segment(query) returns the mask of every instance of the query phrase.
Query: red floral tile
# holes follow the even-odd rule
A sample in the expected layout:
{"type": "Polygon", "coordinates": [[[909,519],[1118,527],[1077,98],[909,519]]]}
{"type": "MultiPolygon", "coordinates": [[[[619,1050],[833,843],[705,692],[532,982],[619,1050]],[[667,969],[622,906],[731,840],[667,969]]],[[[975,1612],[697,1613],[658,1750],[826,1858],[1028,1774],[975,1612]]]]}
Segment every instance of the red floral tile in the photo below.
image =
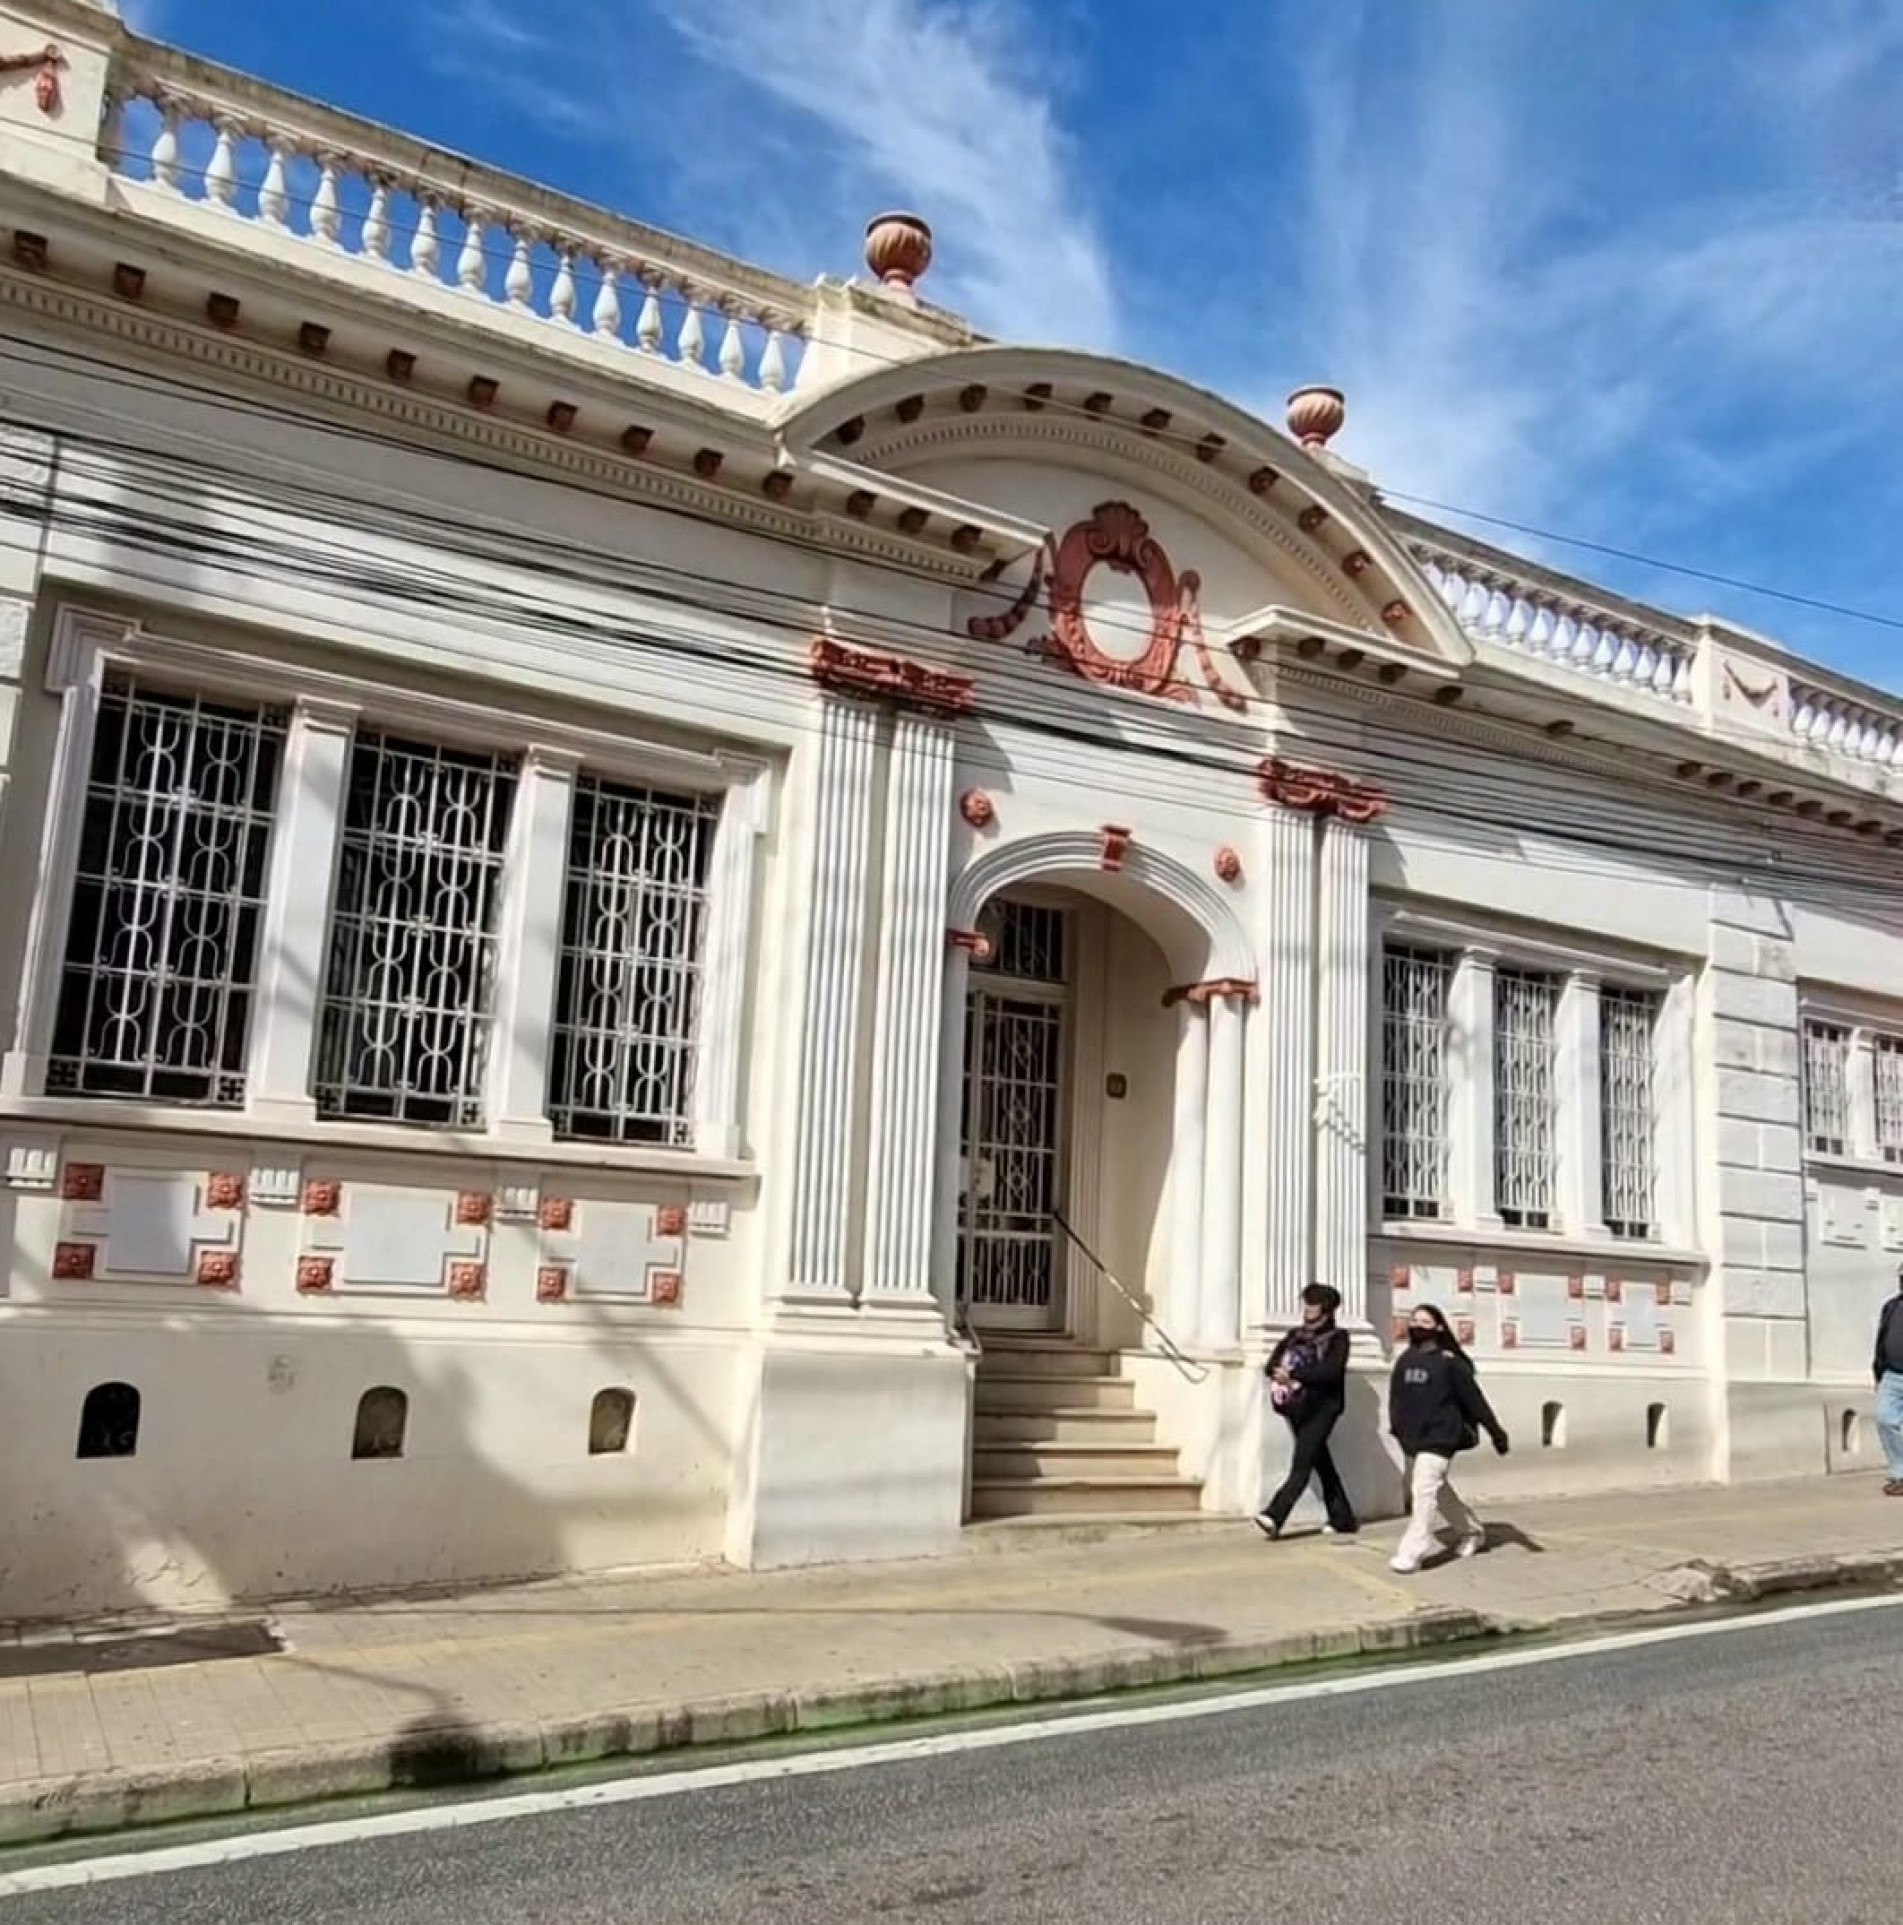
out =
{"type": "Polygon", "coordinates": [[[63,1167],[61,1183],[61,1195],[64,1200],[89,1202],[100,1200],[103,1194],[104,1165],[72,1163],[63,1167]]]}

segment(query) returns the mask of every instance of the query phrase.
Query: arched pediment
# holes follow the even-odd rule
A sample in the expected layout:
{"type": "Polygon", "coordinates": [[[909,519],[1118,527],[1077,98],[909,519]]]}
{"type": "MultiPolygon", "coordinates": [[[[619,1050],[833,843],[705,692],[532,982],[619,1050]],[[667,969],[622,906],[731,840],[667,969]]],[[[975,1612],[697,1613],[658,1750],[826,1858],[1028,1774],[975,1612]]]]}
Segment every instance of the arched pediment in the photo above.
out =
{"type": "Polygon", "coordinates": [[[1267,648],[1324,642],[1448,678],[1472,660],[1472,647],[1421,570],[1364,497],[1306,448],[1222,399],[1136,364],[1073,353],[996,347],[964,350],[883,369],[790,408],[779,426],[789,454],[848,464],[969,512],[976,523],[1020,530],[1020,557],[958,602],[957,626],[974,640],[1025,641],[1087,679],[1158,695],[1207,695],[1234,708],[1247,700],[1247,664],[1267,648]]]}

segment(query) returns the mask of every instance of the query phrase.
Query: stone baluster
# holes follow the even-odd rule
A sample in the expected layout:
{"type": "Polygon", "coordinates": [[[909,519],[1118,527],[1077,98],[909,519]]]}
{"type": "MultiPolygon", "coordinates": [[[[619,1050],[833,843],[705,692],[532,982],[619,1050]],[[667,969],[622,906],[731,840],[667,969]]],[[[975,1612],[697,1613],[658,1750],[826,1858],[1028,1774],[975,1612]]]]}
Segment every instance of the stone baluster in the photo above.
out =
{"type": "Polygon", "coordinates": [[[365,258],[383,265],[390,264],[391,225],[389,206],[390,191],[388,181],[377,176],[373,179],[371,200],[365,218],[361,236],[362,252],[365,258]]]}
{"type": "Polygon", "coordinates": [[[863,1289],[866,1299],[916,1308],[932,1301],[933,1194],[945,977],[945,911],[954,810],[954,733],[945,718],[903,713],[895,717],[886,782],[884,874],[870,1098],[868,1193],[863,1289]]]}
{"type": "Polygon", "coordinates": [[[782,393],[787,385],[787,370],[784,334],[777,325],[769,325],[758,369],[758,380],[761,388],[768,393],[782,393]]]}
{"type": "Polygon", "coordinates": [[[574,268],[574,250],[566,245],[558,245],[557,266],[551,286],[549,300],[550,317],[561,325],[574,327],[577,298],[577,286],[574,268]]]}
{"type": "Polygon", "coordinates": [[[159,101],[160,120],[149,158],[152,177],[156,184],[174,193],[180,192],[180,108],[176,102],[168,98],[159,101]]]}
{"type": "Polygon", "coordinates": [[[484,223],[482,215],[473,207],[465,211],[465,234],[456,265],[457,283],[464,292],[480,297],[486,294],[486,259],[484,249],[484,223]]]}
{"type": "Polygon", "coordinates": [[[335,249],[340,245],[341,211],[337,183],[337,157],[328,153],[318,155],[319,181],[312,204],[310,219],[312,237],[321,245],[335,249]]]}
{"type": "Polygon", "coordinates": [[[510,229],[512,244],[509,263],[504,276],[504,298],[506,306],[518,312],[532,311],[533,277],[531,261],[531,243],[529,237],[519,229],[510,229]]]}
{"type": "Polygon", "coordinates": [[[418,198],[418,222],[410,252],[410,271],[420,278],[440,285],[441,245],[438,224],[438,202],[434,196],[425,194],[418,198]]]}
{"type": "Polygon", "coordinates": [[[726,315],[718,359],[721,378],[736,382],[744,379],[745,355],[744,339],[738,317],[730,309],[726,315]]]}
{"type": "Polygon", "coordinates": [[[205,174],[205,197],[212,205],[228,210],[234,209],[237,188],[236,149],[238,130],[229,118],[221,115],[216,118],[214,148],[205,174]]]}
{"type": "Polygon", "coordinates": [[[844,1302],[852,1290],[848,1238],[854,1149],[853,1115],[858,1078],[858,1014],[862,990],[877,713],[864,703],[823,698],[816,741],[812,747],[810,863],[798,890],[804,906],[800,1010],[795,1032],[799,1064],[792,1080],[795,1110],[787,1268],[781,1295],[796,1300],[844,1302]]]}
{"type": "Polygon", "coordinates": [[[619,267],[610,257],[604,255],[599,258],[601,277],[590,315],[590,329],[594,335],[619,342],[621,337],[622,311],[619,294],[619,267]]]}
{"type": "Polygon", "coordinates": [[[266,133],[267,163],[258,193],[258,216],[262,223],[283,232],[291,232],[288,180],[289,148],[284,136],[274,133],[266,133]]]}
{"type": "Polygon", "coordinates": [[[636,345],[640,351],[650,354],[660,354],[664,341],[664,318],[659,295],[658,282],[648,270],[641,270],[641,276],[644,287],[644,296],[636,327],[636,345]]]}
{"type": "Polygon", "coordinates": [[[683,285],[683,314],[676,341],[676,359],[683,365],[706,373],[704,321],[694,291],[683,285]]]}

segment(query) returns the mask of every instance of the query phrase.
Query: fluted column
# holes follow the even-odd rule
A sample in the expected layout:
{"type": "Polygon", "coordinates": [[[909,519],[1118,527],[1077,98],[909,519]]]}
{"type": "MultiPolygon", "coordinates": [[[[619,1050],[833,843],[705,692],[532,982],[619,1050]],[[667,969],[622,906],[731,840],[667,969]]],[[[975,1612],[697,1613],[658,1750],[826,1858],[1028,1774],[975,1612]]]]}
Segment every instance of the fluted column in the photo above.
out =
{"type": "Polygon", "coordinates": [[[1362,829],[1337,815],[1324,822],[1321,839],[1319,904],[1320,964],[1316,1107],[1316,1277],[1342,1292],[1344,1320],[1364,1324],[1367,1318],[1369,985],[1370,925],[1368,844],[1362,829]]]}
{"type": "Polygon", "coordinates": [[[1201,1238],[1200,1340],[1216,1347],[1232,1347],[1240,1341],[1240,1283],[1245,1017],[1249,986],[1221,984],[1208,999],[1208,1085],[1204,1134],[1204,1204],[1201,1238]]]}
{"type": "Polygon", "coordinates": [[[1171,1169],[1173,1287],[1163,1320],[1180,1341],[1193,1340],[1201,1330],[1203,1317],[1203,1223],[1206,1181],[1205,1135],[1209,1084],[1209,1021],[1206,1007],[1186,997],[1177,1003],[1179,1029],[1174,1088],[1173,1146],[1171,1169]]]}
{"type": "Polygon", "coordinates": [[[871,1083],[869,1189],[863,1289],[868,1298],[895,1299],[912,1306],[931,1300],[933,1199],[945,974],[945,904],[951,839],[954,741],[950,726],[932,717],[901,714],[895,722],[886,786],[883,910],[871,1083]]]}
{"type": "Polygon", "coordinates": [[[1318,830],[1312,814],[1277,808],[1267,820],[1266,926],[1261,931],[1260,1009],[1256,1021],[1267,1064],[1267,1122],[1262,1177],[1267,1189],[1266,1300],[1253,1310],[1251,1320],[1270,1328],[1285,1328],[1299,1319],[1301,1291],[1312,1278],[1313,1135],[1316,1064],[1313,972],[1316,953],[1316,885],[1318,830]]]}
{"type": "Polygon", "coordinates": [[[800,999],[790,1238],[785,1295],[804,1300],[847,1300],[852,1290],[850,1235],[854,1096],[859,1073],[858,1019],[863,973],[877,712],[865,704],[829,699],[822,701],[814,761],[810,838],[803,887],[806,902],[800,999]]]}

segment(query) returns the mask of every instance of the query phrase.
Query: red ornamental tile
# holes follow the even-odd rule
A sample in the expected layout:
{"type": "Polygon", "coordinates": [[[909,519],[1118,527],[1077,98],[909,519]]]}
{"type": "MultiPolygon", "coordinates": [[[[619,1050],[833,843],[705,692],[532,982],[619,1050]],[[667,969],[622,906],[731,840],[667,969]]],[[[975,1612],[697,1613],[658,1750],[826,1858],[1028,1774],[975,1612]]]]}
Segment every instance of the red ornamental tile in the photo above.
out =
{"type": "Polygon", "coordinates": [[[1567,1292],[1569,1299],[1577,1301],[1585,1299],[1585,1277],[1578,1273],[1567,1277],[1567,1292]]]}
{"type": "Polygon", "coordinates": [[[464,1261],[450,1264],[447,1281],[448,1295],[459,1300],[473,1300],[483,1296],[486,1284],[485,1266],[480,1263],[464,1261]]]}
{"type": "Polygon", "coordinates": [[[682,1298],[682,1277],[676,1272],[659,1272],[652,1277],[650,1288],[650,1302],[659,1307],[675,1308],[680,1305],[682,1298]]]}
{"type": "Polygon", "coordinates": [[[493,1211],[493,1198],[490,1192],[465,1191],[458,1194],[455,1210],[455,1222],[462,1226],[484,1226],[490,1222],[493,1211]]]}
{"type": "Polygon", "coordinates": [[[1615,1352],[1623,1352],[1626,1346],[1626,1333],[1623,1325],[1613,1324],[1608,1329],[1608,1347],[1615,1352]]]}
{"type": "Polygon", "coordinates": [[[91,1279],[94,1274],[97,1250],[95,1244],[80,1242],[62,1242],[55,1246],[52,1264],[53,1279],[64,1281],[91,1279]]]}
{"type": "Polygon", "coordinates": [[[568,1285],[567,1271],[562,1266],[552,1265],[539,1268],[536,1281],[536,1299],[542,1303],[556,1303],[566,1300],[568,1285]]]}
{"type": "Polygon", "coordinates": [[[1405,1316],[1393,1316],[1390,1322],[1390,1338],[1392,1343],[1398,1345],[1404,1343],[1407,1337],[1408,1321],[1405,1316]]]}
{"type": "Polygon", "coordinates": [[[103,1194],[104,1166],[74,1163],[65,1165],[62,1173],[61,1192],[63,1200],[89,1202],[100,1200],[103,1194]]]}
{"type": "Polygon", "coordinates": [[[1583,1325],[1573,1325],[1569,1331],[1569,1346],[1572,1350],[1583,1351],[1588,1347],[1588,1333],[1583,1325]]]}
{"type": "Polygon", "coordinates": [[[1671,1329],[1665,1328],[1658,1331],[1658,1346],[1661,1353],[1665,1355],[1675,1354],[1676,1345],[1675,1334],[1671,1329]]]}
{"type": "Polygon", "coordinates": [[[1389,1278],[1390,1288],[1396,1291],[1407,1291],[1411,1286],[1411,1267],[1406,1265],[1396,1265],[1391,1268],[1389,1278]]]}
{"type": "Polygon", "coordinates": [[[538,1215],[539,1226],[543,1231],[566,1232],[572,1228],[574,1209],[573,1199],[552,1196],[542,1198],[538,1215]]]}
{"type": "Polygon", "coordinates": [[[303,1214],[316,1217],[336,1217],[340,1212],[342,1184],[333,1179],[307,1181],[303,1186],[301,1204],[303,1214]]]}
{"type": "Polygon", "coordinates": [[[1470,1267],[1462,1267],[1456,1273],[1456,1287],[1458,1292],[1464,1294],[1473,1293],[1475,1286],[1474,1270],[1470,1267]]]}
{"type": "Polygon", "coordinates": [[[659,1238],[679,1238],[686,1234],[688,1222],[688,1212],[685,1205],[671,1204],[656,1207],[654,1214],[654,1234],[659,1238]]]}
{"type": "Polygon", "coordinates": [[[207,1177],[206,1192],[207,1208],[215,1210],[236,1210],[243,1207],[246,1193],[246,1181],[241,1173],[225,1171],[212,1173],[207,1177]]]}
{"type": "Polygon", "coordinates": [[[1497,1275],[1497,1289],[1500,1295],[1510,1297],[1517,1293],[1517,1277],[1512,1271],[1499,1271],[1497,1275]]]}
{"type": "Polygon", "coordinates": [[[331,1258],[307,1256],[299,1260],[296,1273],[296,1286],[299,1292],[307,1294],[326,1293],[333,1288],[334,1264],[331,1258]]]}
{"type": "Polygon", "coordinates": [[[1672,1286],[1669,1280],[1660,1280],[1655,1287],[1655,1296],[1658,1306],[1669,1307],[1672,1302],[1672,1286]]]}
{"type": "Polygon", "coordinates": [[[1609,1276],[1605,1281],[1605,1296],[1608,1303],[1614,1304],[1623,1303],[1624,1289],[1623,1280],[1615,1276],[1609,1276]]]}
{"type": "Polygon", "coordinates": [[[1469,1317],[1455,1319],[1455,1332],[1457,1341],[1464,1346],[1471,1345],[1475,1341],[1476,1329],[1475,1320],[1469,1317]]]}
{"type": "Polygon", "coordinates": [[[194,1277],[198,1285],[210,1288],[234,1288],[238,1281],[238,1259],[235,1253],[227,1251],[206,1251],[199,1254],[194,1277]]]}

